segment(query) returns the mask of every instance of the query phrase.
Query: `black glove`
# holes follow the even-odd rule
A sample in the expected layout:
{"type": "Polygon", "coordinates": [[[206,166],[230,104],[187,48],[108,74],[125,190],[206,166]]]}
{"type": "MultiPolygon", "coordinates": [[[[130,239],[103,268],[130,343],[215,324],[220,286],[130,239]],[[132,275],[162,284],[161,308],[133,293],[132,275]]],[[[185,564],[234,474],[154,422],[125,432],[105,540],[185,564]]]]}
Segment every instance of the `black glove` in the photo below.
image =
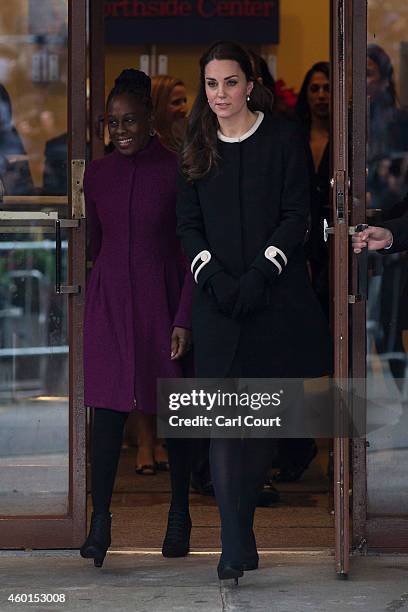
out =
{"type": "Polygon", "coordinates": [[[227,273],[220,271],[209,278],[205,285],[205,288],[214,298],[220,311],[224,314],[231,316],[237,298],[239,287],[238,281],[227,273]]]}
{"type": "Polygon", "coordinates": [[[232,315],[236,319],[244,317],[255,310],[261,305],[265,290],[266,280],[263,274],[255,268],[252,268],[239,279],[239,292],[232,315]]]}

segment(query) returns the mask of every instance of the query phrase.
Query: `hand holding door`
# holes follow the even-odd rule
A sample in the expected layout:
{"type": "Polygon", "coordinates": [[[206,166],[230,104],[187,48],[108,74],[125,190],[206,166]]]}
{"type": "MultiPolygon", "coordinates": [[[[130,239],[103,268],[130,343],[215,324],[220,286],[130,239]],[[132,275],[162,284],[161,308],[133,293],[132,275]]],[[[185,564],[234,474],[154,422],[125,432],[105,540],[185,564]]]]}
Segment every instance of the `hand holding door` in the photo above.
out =
{"type": "Polygon", "coordinates": [[[386,249],[391,247],[393,242],[393,236],[390,230],[385,228],[373,226],[367,226],[364,230],[353,234],[352,239],[352,244],[354,253],[358,254],[362,252],[363,249],[368,248],[370,251],[386,249]]]}

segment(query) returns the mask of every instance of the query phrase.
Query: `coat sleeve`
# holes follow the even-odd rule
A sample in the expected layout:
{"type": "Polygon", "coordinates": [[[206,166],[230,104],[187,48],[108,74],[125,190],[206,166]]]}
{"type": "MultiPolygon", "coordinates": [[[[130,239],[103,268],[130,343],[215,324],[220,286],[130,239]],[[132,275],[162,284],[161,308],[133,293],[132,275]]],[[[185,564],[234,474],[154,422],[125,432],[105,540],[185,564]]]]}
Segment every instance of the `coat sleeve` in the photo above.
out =
{"type": "MultiPolygon", "coordinates": [[[[395,253],[408,250],[408,210],[401,217],[382,223],[381,226],[390,230],[393,235],[393,242],[392,247],[381,252],[385,254],[390,253],[395,253]]],[[[408,194],[400,205],[403,207],[408,207],[408,194]]]]}
{"type": "Polygon", "coordinates": [[[100,220],[98,216],[97,210],[92,188],[95,178],[92,165],[86,169],[84,179],[84,190],[86,213],[87,243],[90,257],[93,263],[95,262],[101,248],[102,234],[102,230],[100,220]]]}
{"type": "Polygon", "coordinates": [[[191,316],[192,308],[192,303],[193,279],[187,260],[185,260],[186,266],[186,271],[178,308],[173,324],[174,327],[182,327],[190,330],[192,326],[191,316]]]}
{"type": "Polygon", "coordinates": [[[205,229],[198,195],[196,185],[190,182],[179,172],[178,183],[177,216],[177,234],[181,240],[185,252],[191,264],[191,272],[196,283],[202,288],[207,280],[216,273],[222,270],[222,266],[211,252],[208,242],[205,235],[205,229]]]}
{"type": "Polygon", "coordinates": [[[282,184],[280,219],[279,224],[270,236],[264,247],[254,260],[252,266],[262,272],[269,281],[273,282],[284,270],[292,254],[296,248],[303,244],[305,238],[310,210],[310,182],[305,144],[300,129],[293,123],[283,135],[283,141],[282,145],[284,174],[282,184]]]}

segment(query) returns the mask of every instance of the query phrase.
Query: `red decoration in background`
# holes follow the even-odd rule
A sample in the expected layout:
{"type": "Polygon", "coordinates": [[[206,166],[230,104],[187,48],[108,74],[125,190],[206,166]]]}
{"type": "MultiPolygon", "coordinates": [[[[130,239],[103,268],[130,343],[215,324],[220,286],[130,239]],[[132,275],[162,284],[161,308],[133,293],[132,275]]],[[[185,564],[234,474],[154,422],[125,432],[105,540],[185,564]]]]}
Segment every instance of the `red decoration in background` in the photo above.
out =
{"type": "Polygon", "coordinates": [[[275,82],[275,91],[276,97],[281,98],[290,109],[294,109],[297,101],[297,94],[295,93],[293,88],[288,88],[286,85],[284,80],[280,79],[275,82]]]}

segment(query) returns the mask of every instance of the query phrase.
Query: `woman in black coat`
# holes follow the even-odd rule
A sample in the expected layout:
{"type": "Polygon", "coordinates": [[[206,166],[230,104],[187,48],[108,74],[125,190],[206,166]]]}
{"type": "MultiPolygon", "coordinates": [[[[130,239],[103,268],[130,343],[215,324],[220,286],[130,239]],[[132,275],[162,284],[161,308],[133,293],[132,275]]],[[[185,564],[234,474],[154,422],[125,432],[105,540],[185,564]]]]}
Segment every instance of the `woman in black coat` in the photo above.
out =
{"type": "Polygon", "coordinates": [[[311,223],[309,239],[306,244],[306,252],[310,264],[312,276],[312,284],[327,316],[329,319],[329,256],[328,247],[323,238],[323,219],[329,220],[331,212],[330,205],[330,144],[329,140],[330,128],[330,75],[328,62],[319,62],[314,64],[305,76],[298,98],[296,106],[296,114],[303,128],[309,159],[309,167],[311,190],[311,223]]]}
{"type": "MultiPolygon", "coordinates": [[[[188,131],[182,155],[182,171],[177,211],[179,236],[189,259],[196,283],[193,299],[193,332],[197,377],[299,378],[320,376],[327,372],[330,355],[329,335],[324,317],[309,281],[303,247],[309,212],[309,185],[307,163],[302,135],[294,124],[281,118],[273,118],[269,113],[271,102],[265,89],[255,82],[249,57],[237,44],[220,42],[212,46],[201,59],[200,89],[190,117],[188,131]]],[[[244,571],[258,567],[258,556],[252,526],[257,497],[269,462],[270,439],[226,439],[212,438],[210,449],[211,472],[221,519],[222,554],[218,567],[219,578],[238,578],[244,571]]]]}

